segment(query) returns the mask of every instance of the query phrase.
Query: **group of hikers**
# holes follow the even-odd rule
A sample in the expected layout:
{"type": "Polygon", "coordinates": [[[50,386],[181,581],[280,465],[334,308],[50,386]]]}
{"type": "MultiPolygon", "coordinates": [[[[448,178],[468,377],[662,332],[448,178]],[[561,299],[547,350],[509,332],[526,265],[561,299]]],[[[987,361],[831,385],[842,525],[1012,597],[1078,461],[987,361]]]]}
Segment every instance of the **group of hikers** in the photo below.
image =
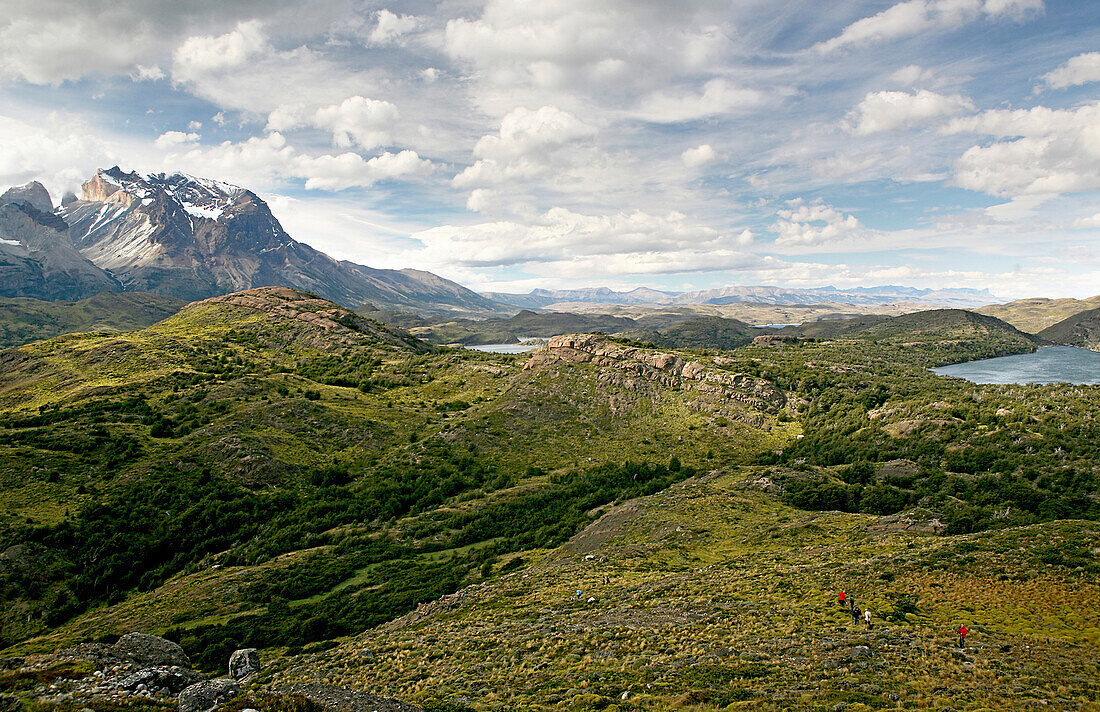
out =
{"type": "MultiPolygon", "coordinates": [[[[848,597],[845,591],[842,590],[838,592],[838,603],[843,608],[847,608],[852,617],[853,625],[858,625],[863,621],[869,630],[873,630],[872,612],[868,609],[861,610],[854,600],[848,597]]],[[[958,635],[958,648],[964,648],[966,644],[966,638],[970,631],[964,623],[960,625],[956,631],[958,635]]]]}

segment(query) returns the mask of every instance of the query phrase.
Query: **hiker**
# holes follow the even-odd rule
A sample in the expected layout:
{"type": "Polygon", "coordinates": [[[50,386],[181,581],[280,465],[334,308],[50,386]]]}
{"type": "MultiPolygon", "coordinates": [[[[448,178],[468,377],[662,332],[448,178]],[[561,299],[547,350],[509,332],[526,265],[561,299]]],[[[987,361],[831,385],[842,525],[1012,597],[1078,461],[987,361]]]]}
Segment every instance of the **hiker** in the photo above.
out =
{"type": "Polygon", "coordinates": [[[864,611],[864,615],[865,621],[869,630],[873,629],[872,619],[872,615],[870,609],[864,611]]]}
{"type": "Polygon", "coordinates": [[[838,594],[838,602],[842,608],[846,607],[846,594],[842,589],[838,594]]]}
{"type": "Polygon", "coordinates": [[[851,610],[851,613],[853,621],[853,625],[858,625],[860,621],[861,617],[861,611],[859,607],[853,603],[853,606],[851,610]]]}
{"type": "Polygon", "coordinates": [[[965,624],[960,625],[957,631],[959,638],[958,644],[959,648],[965,648],[965,641],[969,631],[965,624]]]}

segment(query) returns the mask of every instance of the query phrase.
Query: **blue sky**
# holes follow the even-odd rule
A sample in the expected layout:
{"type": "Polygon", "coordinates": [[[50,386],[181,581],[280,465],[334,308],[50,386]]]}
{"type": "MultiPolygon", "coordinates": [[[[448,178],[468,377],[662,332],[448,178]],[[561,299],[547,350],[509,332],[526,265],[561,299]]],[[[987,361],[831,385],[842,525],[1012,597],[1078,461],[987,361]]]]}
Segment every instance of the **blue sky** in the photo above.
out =
{"type": "Polygon", "coordinates": [[[906,0],[902,2],[718,0],[520,0],[397,2],[239,0],[231,2],[7,0],[0,24],[0,185],[40,179],[59,197],[102,167],[191,173],[243,184],[264,196],[292,235],[337,257],[375,266],[424,268],[482,290],[527,291],[533,287],[646,286],[684,290],[743,284],[989,288],[997,296],[1090,296],[1100,291],[1100,2],[1055,0],[906,0]]]}

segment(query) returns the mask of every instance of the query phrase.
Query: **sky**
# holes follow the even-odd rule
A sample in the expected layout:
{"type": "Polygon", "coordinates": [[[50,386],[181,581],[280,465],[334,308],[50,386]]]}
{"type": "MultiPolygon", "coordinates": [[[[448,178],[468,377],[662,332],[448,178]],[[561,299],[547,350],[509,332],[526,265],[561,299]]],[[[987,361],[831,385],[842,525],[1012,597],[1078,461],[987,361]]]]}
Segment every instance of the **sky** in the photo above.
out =
{"type": "Polygon", "coordinates": [[[989,290],[1001,298],[1084,296],[1100,294],[1100,0],[498,0],[476,1],[246,0],[5,0],[0,23],[0,187],[40,179],[58,199],[101,168],[186,173],[233,182],[259,193],[292,236],[336,257],[378,267],[426,269],[481,291],[643,286],[682,291],[735,285],[968,287],[989,290]]]}

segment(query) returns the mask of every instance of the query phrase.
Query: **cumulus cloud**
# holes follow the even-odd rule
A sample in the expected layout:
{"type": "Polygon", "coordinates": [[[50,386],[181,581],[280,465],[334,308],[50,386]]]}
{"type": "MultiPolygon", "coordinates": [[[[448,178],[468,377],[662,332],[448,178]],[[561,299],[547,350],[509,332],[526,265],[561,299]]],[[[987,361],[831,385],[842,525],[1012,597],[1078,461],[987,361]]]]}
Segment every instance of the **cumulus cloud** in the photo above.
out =
{"type": "Polygon", "coordinates": [[[216,146],[192,146],[180,152],[169,153],[164,160],[165,166],[180,167],[197,174],[215,176],[247,185],[266,184],[285,179],[304,179],[306,189],[336,191],[356,187],[368,187],[384,180],[410,178],[426,174],[432,170],[433,164],[409,149],[394,153],[386,152],[368,159],[352,152],[335,155],[308,156],[298,153],[278,131],[263,137],[253,137],[241,142],[224,142],[216,146]]]}
{"type": "Polygon", "coordinates": [[[1072,58],[1063,65],[1045,75],[1041,78],[1049,88],[1065,88],[1089,83],[1100,82],[1100,52],[1091,52],[1078,55],[1072,58]]]}
{"type": "Polygon", "coordinates": [[[173,78],[179,81],[196,81],[209,74],[240,68],[253,57],[268,48],[259,20],[240,22],[233,31],[217,36],[206,35],[190,37],[179,46],[173,56],[173,78]]]}
{"type": "Polygon", "coordinates": [[[419,17],[407,15],[398,15],[386,9],[381,9],[376,14],[376,24],[369,36],[369,41],[376,44],[383,44],[416,30],[420,23],[419,17]]]}
{"type": "Polygon", "coordinates": [[[283,132],[306,126],[310,126],[331,131],[334,145],[344,148],[356,145],[368,149],[387,144],[390,140],[390,132],[400,117],[397,107],[390,102],[357,96],[352,96],[337,104],[327,106],[311,111],[302,103],[281,105],[269,114],[266,130],[283,132]]]}
{"type": "Polygon", "coordinates": [[[305,179],[305,189],[341,190],[353,187],[368,187],[384,180],[424,175],[432,170],[432,163],[411,150],[403,150],[396,154],[387,152],[366,160],[358,154],[349,152],[335,156],[327,155],[314,158],[300,156],[293,164],[289,174],[305,179]]]}
{"type": "Polygon", "coordinates": [[[718,156],[714,149],[708,144],[703,144],[699,146],[685,150],[681,155],[681,160],[684,166],[690,169],[696,169],[712,163],[718,159],[718,156]]]}
{"type": "Polygon", "coordinates": [[[674,123],[694,120],[738,110],[758,107],[767,100],[767,96],[762,92],[749,88],[739,87],[722,78],[716,78],[706,82],[701,93],[656,91],[643,99],[633,113],[639,118],[659,123],[674,123]]]}
{"type": "Polygon", "coordinates": [[[856,134],[864,135],[925,124],[944,117],[954,116],[974,109],[973,103],[966,97],[959,95],[946,96],[924,89],[911,94],[903,91],[880,91],[867,94],[848,117],[849,127],[856,134]]]}
{"type": "Polygon", "coordinates": [[[950,133],[970,133],[1002,139],[987,145],[975,145],[965,151],[955,164],[955,182],[964,188],[1010,198],[1028,195],[1043,195],[1100,190],[1100,102],[1073,109],[1059,110],[1041,107],[1024,110],[995,110],[953,120],[945,130],[950,133]]]}
{"type": "Polygon", "coordinates": [[[930,30],[955,28],[982,19],[998,19],[1005,18],[1020,21],[1044,9],[1044,0],[953,0],[909,0],[897,4],[875,15],[858,20],[847,27],[837,36],[816,45],[814,49],[823,54],[846,48],[871,44],[916,35],[930,30]]]}
{"type": "Polygon", "coordinates": [[[1089,229],[1100,228],[1100,213],[1098,213],[1088,217],[1079,218],[1073,222],[1073,227],[1079,229],[1089,229]]]}
{"type": "Polygon", "coordinates": [[[545,174],[555,168],[567,167],[575,162],[576,154],[570,153],[570,149],[585,144],[595,137],[597,130],[568,113],[552,106],[544,106],[533,111],[523,107],[517,108],[503,118],[498,133],[482,136],[474,146],[473,154],[478,160],[455,177],[453,182],[458,187],[489,185],[515,178],[529,178],[545,174]]]}
{"type": "Polygon", "coordinates": [[[194,132],[168,131],[159,136],[154,142],[155,147],[162,150],[171,150],[183,145],[196,143],[202,138],[199,134],[194,132]]]}
{"type": "Polygon", "coordinates": [[[10,117],[0,116],[0,186],[20,185],[33,180],[40,180],[56,198],[64,191],[75,188],[97,168],[111,165],[119,161],[124,151],[108,142],[99,134],[81,122],[63,118],[55,114],[51,114],[32,125],[10,117]]]}
{"type": "Polygon", "coordinates": [[[866,230],[855,216],[846,214],[822,202],[806,203],[800,199],[789,201],[789,208],[777,211],[778,219],[771,227],[771,231],[777,235],[775,244],[786,246],[819,246],[859,237],[866,235],[866,230]]]}

